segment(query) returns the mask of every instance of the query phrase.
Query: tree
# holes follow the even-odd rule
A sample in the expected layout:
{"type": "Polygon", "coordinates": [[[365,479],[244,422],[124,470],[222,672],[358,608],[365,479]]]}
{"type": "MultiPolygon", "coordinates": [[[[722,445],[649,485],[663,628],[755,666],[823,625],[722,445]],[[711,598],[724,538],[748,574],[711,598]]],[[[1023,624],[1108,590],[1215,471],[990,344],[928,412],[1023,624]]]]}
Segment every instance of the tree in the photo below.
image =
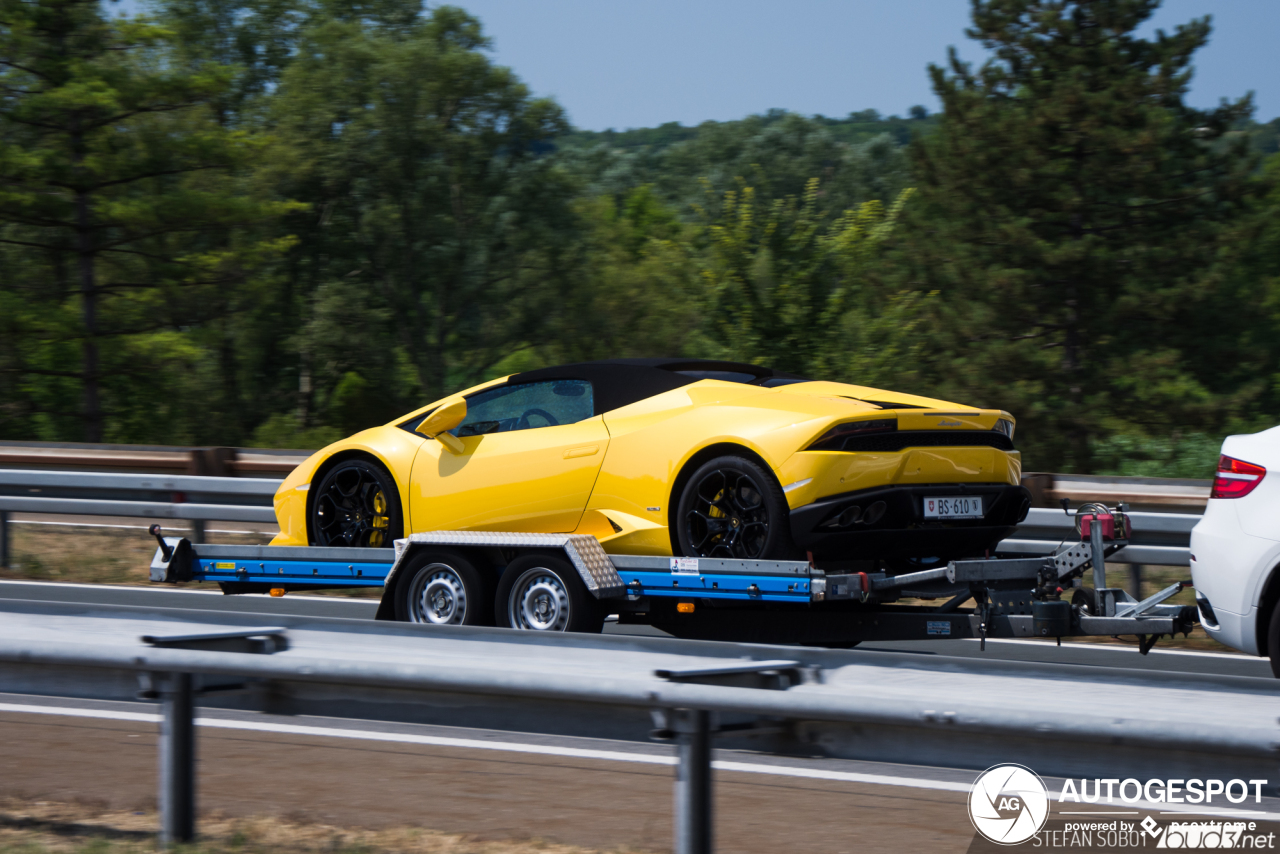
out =
{"type": "Polygon", "coordinates": [[[838,217],[846,210],[868,200],[893,198],[910,183],[904,150],[877,124],[859,126],[854,145],[845,138],[852,127],[848,122],[773,110],[767,114],[730,122],[705,122],[680,134],[659,135],[651,131],[627,131],[627,148],[612,147],[612,133],[594,134],[579,131],[566,143],[574,170],[588,180],[588,191],[612,194],[619,201],[637,186],[651,185],[664,202],[685,215],[689,205],[705,202],[704,180],[717,197],[735,189],[742,180],[752,187],[756,198],[768,203],[791,196],[802,196],[810,179],[819,177],[821,185],[816,212],[825,221],[838,217]]]}
{"type": "Polygon", "coordinates": [[[566,296],[565,309],[550,317],[543,342],[532,354],[545,364],[627,357],[706,356],[705,316],[699,311],[698,273],[701,257],[697,226],[682,222],[673,209],[663,204],[652,187],[646,184],[631,191],[618,203],[610,194],[580,199],[575,206],[582,222],[580,238],[566,261],[575,282],[566,296]]]}
{"type": "Polygon", "coordinates": [[[419,17],[416,3],[399,4],[416,12],[396,19],[330,18],[307,29],[273,99],[272,116],[282,141],[271,162],[281,193],[310,203],[310,210],[291,219],[288,226],[302,241],[289,262],[297,293],[359,299],[386,311],[387,325],[367,331],[379,342],[382,356],[373,363],[343,364],[344,354],[330,342],[314,338],[303,341],[300,370],[305,383],[323,360],[337,363],[329,372],[330,384],[355,370],[384,398],[430,399],[477,380],[501,360],[539,340],[544,317],[555,311],[566,273],[559,258],[577,223],[571,207],[576,187],[551,156],[553,138],[568,128],[561,111],[551,100],[533,98],[510,70],[491,63],[479,22],[456,7],[440,6],[419,17]],[[408,384],[398,371],[401,357],[409,367],[408,384]]]}
{"type": "Polygon", "coordinates": [[[8,349],[5,371],[28,383],[42,377],[65,392],[76,386],[82,399],[78,408],[39,389],[29,397],[30,406],[53,418],[75,414],[87,442],[104,439],[104,383],[127,375],[126,394],[154,386],[156,363],[183,356],[163,334],[205,317],[201,294],[242,280],[246,264],[273,247],[252,241],[211,251],[191,245],[189,237],[216,226],[257,221],[280,209],[229,190],[220,178],[251,154],[252,141],[216,125],[206,107],[225,88],[226,78],[215,69],[192,70],[175,60],[166,31],[146,18],[107,20],[97,0],[0,0],[0,244],[8,249],[4,260],[23,275],[3,281],[27,346],[8,349]],[[78,350],[79,367],[68,364],[78,350]]]}
{"type": "MultiPolygon", "coordinates": [[[[210,319],[187,333],[201,354],[201,389],[206,405],[198,441],[222,444],[241,444],[261,422],[293,402],[298,378],[289,374],[294,364],[294,335],[281,334],[298,314],[295,296],[277,263],[258,270],[239,286],[207,294],[210,319]]],[[[171,45],[177,60],[189,69],[206,70],[225,79],[225,84],[207,105],[219,127],[270,140],[270,104],[283,72],[296,51],[303,30],[327,11],[313,0],[151,0],[160,24],[172,34],[171,45]]],[[[199,239],[206,251],[225,251],[238,238],[244,240],[244,224],[207,230],[199,239]]],[[[238,171],[238,194],[269,198],[274,187],[251,167],[238,171]]],[[[254,231],[258,238],[291,238],[287,228],[273,218],[254,231]]]]}
{"type": "Polygon", "coordinates": [[[1142,40],[1134,32],[1155,11],[1156,0],[973,0],[971,35],[993,54],[978,70],[951,54],[948,71],[931,65],[933,85],[945,108],[937,134],[916,140],[911,150],[920,190],[897,259],[914,287],[941,292],[930,347],[936,394],[1010,409],[1018,415],[1029,464],[1039,468],[1089,471],[1095,439],[1109,433],[1163,431],[1221,423],[1226,391],[1196,369],[1193,347],[1182,335],[1218,296],[1203,280],[1249,192],[1250,161],[1243,144],[1223,140],[1228,129],[1251,112],[1249,98],[1202,112],[1184,104],[1193,53],[1209,38],[1208,18],[1142,40]]]}
{"type": "Polygon", "coordinates": [[[843,376],[856,360],[841,358],[853,342],[838,336],[849,312],[871,306],[862,278],[863,269],[891,233],[911,192],[905,191],[888,211],[875,199],[847,211],[830,223],[824,223],[818,211],[819,181],[811,178],[802,197],[791,196],[761,204],[750,185],[726,193],[717,208],[703,208],[709,246],[703,274],[703,314],[709,335],[722,347],[722,355],[801,373],[830,367],[843,376]]]}
{"type": "MultiPolygon", "coordinates": [[[[211,102],[219,125],[242,124],[246,110],[252,112],[256,100],[273,91],[296,48],[302,28],[318,10],[305,0],[157,0],[156,4],[165,27],[171,31],[176,51],[190,68],[207,67],[226,77],[227,82],[211,102]]],[[[255,112],[249,119],[261,118],[255,112]]]]}

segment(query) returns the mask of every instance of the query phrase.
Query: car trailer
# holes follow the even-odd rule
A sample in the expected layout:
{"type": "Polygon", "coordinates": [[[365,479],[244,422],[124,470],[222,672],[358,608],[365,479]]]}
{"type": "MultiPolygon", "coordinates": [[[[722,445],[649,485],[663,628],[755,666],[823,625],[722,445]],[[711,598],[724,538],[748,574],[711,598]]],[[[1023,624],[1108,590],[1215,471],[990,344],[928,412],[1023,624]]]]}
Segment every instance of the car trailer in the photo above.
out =
{"type": "Polygon", "coordinates": [[[228,594],[288,592],[326,588],[384,587],[376,618],[445,624],[494,624],[534,630],[598,631],[605,614],[617,614],[619,624],[647,624],[681,638],[850,648],[864,641],[974,638],[1041,638],[1133,635],[1145,655],[1161,636],[1191,632],[1198,619],[1197,607],[1162,604],[1192,582],[1178,582],[1141,601],[1107,584],[1105,560],[1128,544],[1129,522],[1124,504],[1114,508],[1090,503],[1075,512],[1077,538],[1046,557],[987,557],[905,572],[890,572],[883,563],[865,561],[816,567],[814,562],[610,555],[589,535],[456,531],[420,533],[395,541],[395,549],[208,545],[162,536],[158,525],[151,528],[159,543],[149,574],[153,582],[211,581],[228,594]],[[1091,569],[1093,587],[1082,587],[1083,575],[1091,569]]]}

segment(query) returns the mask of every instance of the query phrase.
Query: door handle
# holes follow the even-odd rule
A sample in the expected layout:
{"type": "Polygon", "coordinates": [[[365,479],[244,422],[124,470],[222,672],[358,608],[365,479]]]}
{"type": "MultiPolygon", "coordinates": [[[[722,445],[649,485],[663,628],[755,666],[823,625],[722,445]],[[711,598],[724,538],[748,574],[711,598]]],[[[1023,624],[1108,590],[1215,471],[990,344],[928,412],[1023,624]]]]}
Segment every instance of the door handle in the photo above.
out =
{"type": "Polygon", "coordinates": [[[599,449],[599,445],[593,445],[567,449],[563,455],[565,459],[590,456],[596,454],[599,449]]]}

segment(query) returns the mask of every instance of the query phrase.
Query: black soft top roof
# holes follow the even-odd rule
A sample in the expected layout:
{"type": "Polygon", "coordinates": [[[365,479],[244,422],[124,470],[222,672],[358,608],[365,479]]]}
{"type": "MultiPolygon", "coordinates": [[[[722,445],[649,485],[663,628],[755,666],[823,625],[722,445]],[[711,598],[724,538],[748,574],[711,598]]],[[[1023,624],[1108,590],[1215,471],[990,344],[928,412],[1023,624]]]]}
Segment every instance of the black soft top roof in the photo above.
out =
{"type": "Polygon", "coordinates": [[[704,379],[718,379],[767,386],[806,381],[804,377],[772,369],[743,363],[711,360],[656,358],[605,360],[564,365],[523,372],[508,377],[507,384],[573,379],[590,381],[593,388],[594,414],[598,415],[704,379]]]}

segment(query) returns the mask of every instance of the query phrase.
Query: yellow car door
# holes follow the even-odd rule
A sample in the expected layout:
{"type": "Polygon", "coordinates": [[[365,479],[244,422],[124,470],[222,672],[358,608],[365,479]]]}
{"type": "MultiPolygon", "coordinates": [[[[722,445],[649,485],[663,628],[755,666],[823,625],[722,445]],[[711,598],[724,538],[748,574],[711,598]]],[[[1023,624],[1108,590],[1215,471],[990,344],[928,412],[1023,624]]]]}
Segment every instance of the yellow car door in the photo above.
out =
{"type": "Polygon", "coordinates": [[[414,461],[410,484],[410,530],[495,530],[529,532],[571,532],[577,527],[594,484],[610,438],[601,416],[594,414],[591,383],[581,380],[560,380],[490,387],[467,398],[467,417],[452,431],[463,447],[457,454],[438,441],[425,442],[414,461]]]}

